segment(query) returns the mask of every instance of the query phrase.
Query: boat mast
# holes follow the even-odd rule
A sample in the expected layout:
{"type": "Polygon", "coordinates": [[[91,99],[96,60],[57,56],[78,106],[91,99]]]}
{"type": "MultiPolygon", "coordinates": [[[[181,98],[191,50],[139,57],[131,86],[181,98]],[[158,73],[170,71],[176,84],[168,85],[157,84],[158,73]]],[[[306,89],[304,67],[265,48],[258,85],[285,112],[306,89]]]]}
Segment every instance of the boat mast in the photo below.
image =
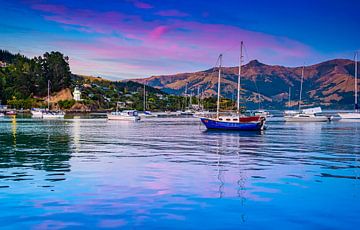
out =
{"type": "Polygon", "coordinates": [[[184,112],[186,110],[187,106],[187,94],[188,88],[187,90],[188,84],[188,82],[186,82],[185,95],[185,99],[184,112]]]}
{"type": "Polygon", "coordinates": [[[288,107],[291,107],[291,87],[289,87],[289,91],[288,100],[288,107]]]}
{"type": "Polygon", "coordinates": [[[301,83],[300,92],[299,108],[299,114],[301,111],[301,106],[302,94],[303,86],[304,74],[304,70],[305,66],[303,66],[302,69],[301,83]]]}
{"type": "Polygon", "coordinates": [[[144,113],[146,110],[146,86],[144,82],[144,94],[143,101],[144,99],[143,104],[144,113]]]}
{"type": "Polygon", "coordinates": [[[237,95],[237,113],[240,114],[240,88],[241,74],[241,70],[243,59],[243,41],[241,41],[240,50],[240,54],[239,69],[238,78],[237,95]]]}
{"type": "Polygon", "coordinates": [[[48,111],[50,111],[50,80],[48,80],[48,111]]]}
{"type": "Polygon", "coordinates": [[[222,58],[222,54],[220,54],[219,57],[219,65],[218,80],[218,85],[217,100],[217,110],[216,114],[218,120],[219,117],[220,103],[220,94],[221,78],[221,74],[222,58]]]}
{"type": "Polygon", "coordinates": [[[200,111],[200,86],[198,86],[197,92],[198,100],[197,98],[198,102],[198,108],[200,111]]]}
{"type": "Polygon", "coordinates": [[[358,103],[358,91],[357,76],[357,70],[358,72],[357,64],[358,52],[356,52],[355,55],[355,110],[357,113],[359,108],[358,103]]]}

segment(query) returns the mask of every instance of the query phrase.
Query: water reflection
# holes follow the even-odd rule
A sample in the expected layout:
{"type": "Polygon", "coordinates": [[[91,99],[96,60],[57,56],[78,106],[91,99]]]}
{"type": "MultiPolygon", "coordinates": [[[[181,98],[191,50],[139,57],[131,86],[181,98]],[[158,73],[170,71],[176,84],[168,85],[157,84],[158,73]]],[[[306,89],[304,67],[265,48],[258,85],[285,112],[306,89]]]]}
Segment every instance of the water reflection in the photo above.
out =
{"type": "Polygon", "coordinates": [[[52,181],[63,180],[66,178],[64,173],[70,171],[69,161],[71,157],[70,147],[70,138],[65,126],[63,129],[61,123],[43,122],[37,122],[35,127],[33,122],[25,121],[19,121],[14,117],[8,122],[2,122],[0,132],[0,144],[1,148],[0,161],[0,168],[9,170],[2,170],[0,176],[9,180],[19,180],[23,179],[32,180],[34,175],[30,175],[31,171],[30,169],[47,171],[52,173],[47,173],[48,178],[46,180],[52,181]],[[21,171],[19,174],[16,170],[21,171]]]}
{"type": "Polygon", "coordinates": [[[295,228],[335,228],[358,225],[359,201],[359,127],[353,124],[341,123],[312,124],[308,125],[277,123],[262,133],[242,132],[202,132],[197,121],[182,120],[167,122],[163,120],[124,124],[117,122],[73,120],[69,121],[29,122],[17,121],[15,126],[10,121],[0,123],[0,147],[2,154],[0,160],[0,197],[4,202],[0,222],[8,228],[28,227],[49,228],[71,227],[86,228],[108,227],[169,229],[174,228],[190,229],[194,227],[206,229],[257,229],[270,228],[274,223],[284,229],[295,228]],[[6,176],[18,176],[32,181],[23,180],[14,182],[16,178],[6,176]],[[66,179],[44,183],[44,179],[66,179]],[[14,148],[14,129],[16,136],[16,148],[14,148]]]}

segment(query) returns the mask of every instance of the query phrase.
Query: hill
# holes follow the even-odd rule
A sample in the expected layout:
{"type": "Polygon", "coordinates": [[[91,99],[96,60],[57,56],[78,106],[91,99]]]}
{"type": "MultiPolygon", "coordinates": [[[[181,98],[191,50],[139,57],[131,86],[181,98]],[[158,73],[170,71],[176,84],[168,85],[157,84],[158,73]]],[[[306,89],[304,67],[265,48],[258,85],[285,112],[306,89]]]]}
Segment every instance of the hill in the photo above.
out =
{"type": "MultiPolygon", "coordinates": [[[[274,65],[267,65],[256,60],[254,60],[243,66],[242,70],[241,87],[241,102],[251,108],[257,108],[260,101],[261,107],[268,108],[283,108],[288,107],[289,89],[291,87],[291,105],[296,106],[299,100],[301,73],[302,67],[289,67],[274,65]]],[[[343,109],[349,109],[353,108],[354,82],[354,61],[343,59],[335,59],[316,64],[305,67],[303,98],[303,104],[310,106],[316,105],[320,105],[326,108],[343,109]]],[[[212,96],[216,95],[217,89],[218,68],[213,68],[208,70],[191,73],[183,73],[172,75],[154,76],[143,79],[137,79],[133,80],[162,90],[165,92],[179,95],[184,94],[187,86],[189,92],[196,96],[198,87],[204,96],[212,96]]],[[[223,67],[221,94],[225,97],[230,98],[236,97],[238,67],[223,67]]]]}

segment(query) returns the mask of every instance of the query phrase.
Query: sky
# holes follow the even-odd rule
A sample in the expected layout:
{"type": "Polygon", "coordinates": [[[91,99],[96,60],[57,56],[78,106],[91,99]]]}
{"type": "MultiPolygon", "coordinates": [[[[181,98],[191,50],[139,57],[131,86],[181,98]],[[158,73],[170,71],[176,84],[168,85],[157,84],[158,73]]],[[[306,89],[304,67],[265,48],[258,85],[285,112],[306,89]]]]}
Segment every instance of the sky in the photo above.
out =
{"type": "Polygon", "coordinates": [[[255,59],[267,64],[293,66],[308,65],[335,58],[345,58],[352,59],[355,51],[360,49],[360,0],[299,0],[224,0],[220,1],[206,0],[49,0],[0,0],[0,48],[15,52],[20,52],[30,57],[38,56],[48,51],[60,51],[70,58],[70,66],[73,73],[105,77],[115,80],[148,77],[154,75],[171,74],[204,70],[214,67],[219,54],[223,53],[225,66],[234,66],[239,64],[240,41],[244,41],[245,46],[244,55],[245,62],[255,59]]]}

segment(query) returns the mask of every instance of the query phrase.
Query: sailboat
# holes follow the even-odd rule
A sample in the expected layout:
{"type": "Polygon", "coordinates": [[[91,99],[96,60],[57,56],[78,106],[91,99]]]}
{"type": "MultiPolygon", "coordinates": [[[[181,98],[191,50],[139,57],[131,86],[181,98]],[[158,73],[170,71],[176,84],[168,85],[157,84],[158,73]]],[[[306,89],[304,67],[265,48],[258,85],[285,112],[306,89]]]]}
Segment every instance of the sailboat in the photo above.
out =
{"type": "Polygon", "coordinates": [[[133,121],[133,122],[141,120],[138,114],[138,111],[134,110],[130,110],[118,111],[118,102],[116,106],[116,111],[108,114],[107,115],[108,120],[126,121],[133,121]]]}
{"type": "MultiPolygon", "coordinates": [[[[63,119],[65,114],[63,111],[50,111],[50,80],[48,80],[48,96],[47,100],[48,104],[48,107],[46,111],[41,111],[42,113],[42,118],[45,119],[63,119]]],[[[40,116],[39,113],[35,114],[39,117],[40,116]]]]}
{"type": "Polygon", "coordinates": [[[285,114],[284,118],[286,122],[325,122],[329,121],[329,118],[323,115],[321,115],[322,112],[321,107],[310,108],[301,110],[302,91],[303,89],[304,71],[305,67],[303,65],[302,70],[300,92],[299,107],[298,112],[285,112],[285,114]]]}
{"type": "Polygon", "coordinates": [[[245,131],[259,131],[265,129],[265,124],[266,118],[261,116],[245,116],[240,114],[240,86],[241,74],[242,60],[243,56],[242,54],[243,46],[243,42],[241,42],[240,51],[240,59],[238,79],[237,106],[237,114],[230,116],[219,116],[220,104],[220,97],[221,79],[222,57],[221,53],[218,59],[219,64],[218,81],[217,104],[216,118],[210,118],[204,117],[200,118],[201,122],[205,125],[208,130],[222,130],[245,131]]]}
{"type": "Polygon", "coordinates": [[[354,63],[355,61],[355,76],[354,74],[355,82],[354,86],[355,88],[355,96],[354,94],[355,100],[355,111],[351,113],[339,113],[340,118],[344,120],[360,120],[360,116],[358,102],[358,92],[357,75],[358,67],[357,69],[358,60],[357,62],[358,52],[355,52],[354,63]]]}
{"type": "Polygon", "coordinates": [[[144,82],[143,99],[143,112],[138,114],[140,115],[139,116],[142,118],[149,118],[156,117],[156,115],[152,113],[151,112],[146,110],[147,106],[146,90],[146,86],[144,82]]]}

